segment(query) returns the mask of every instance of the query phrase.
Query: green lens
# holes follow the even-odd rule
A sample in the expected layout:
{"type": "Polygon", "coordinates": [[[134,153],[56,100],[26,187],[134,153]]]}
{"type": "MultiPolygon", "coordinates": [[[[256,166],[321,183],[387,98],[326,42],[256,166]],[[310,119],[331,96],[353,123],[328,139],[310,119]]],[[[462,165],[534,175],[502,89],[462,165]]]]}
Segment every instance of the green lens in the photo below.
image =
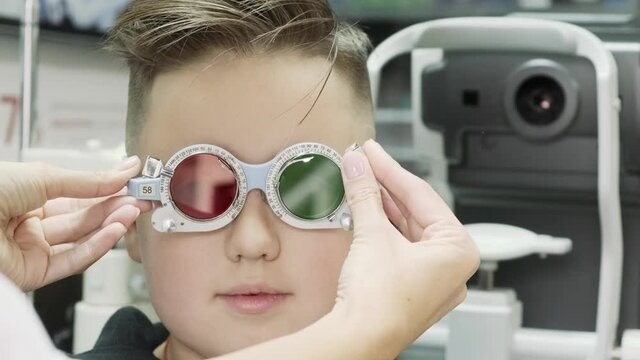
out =
{"type": "Polygon", "coordinates": [[[281,201],[292,214],[302,219],[309,220],[317,220],[329,216],[341,205],[344,195],[344,189],[340,169],[333,161],[324,156],[316,154],[305,154],[297,157],[290,161],[281,174],[278,189],[281,201]]]}

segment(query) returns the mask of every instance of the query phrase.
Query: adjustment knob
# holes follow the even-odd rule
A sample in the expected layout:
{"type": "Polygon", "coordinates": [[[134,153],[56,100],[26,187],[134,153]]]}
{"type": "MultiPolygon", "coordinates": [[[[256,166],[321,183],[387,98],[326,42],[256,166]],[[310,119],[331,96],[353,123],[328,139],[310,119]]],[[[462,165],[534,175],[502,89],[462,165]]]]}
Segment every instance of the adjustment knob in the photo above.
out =
{"type": "Polygon", "coordinates": [[[340,218],[340,223],[343,229],[347,231],[352,231],[353,229],[353,220],[351,214],[347,213],[343,213],[340,218]]]}
{"type": "Polygon", "coordinates": [[[172,219],[168,219],[164,221],[162,225],[162,230],[165,232],[170,233],[175,231],[177,227],[177,226],[176,222],[172,219]]]}

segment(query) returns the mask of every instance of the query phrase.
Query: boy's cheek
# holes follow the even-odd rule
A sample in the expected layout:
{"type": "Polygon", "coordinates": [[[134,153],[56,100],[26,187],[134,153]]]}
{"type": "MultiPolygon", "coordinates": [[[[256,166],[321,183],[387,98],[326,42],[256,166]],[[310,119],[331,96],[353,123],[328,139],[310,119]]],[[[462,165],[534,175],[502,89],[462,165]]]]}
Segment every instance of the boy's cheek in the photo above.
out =
{"type": "Polygon", "coordinates": [[[162,250],[161,245],[165,247],[167,246],[171,246],[172,238],[177,234],[161,233],[154,229],[151,223],[151,212],[140,216],[136,222],[137,234],[136,238],[138,247],[139,248],[143,259],[152,255],[156,258],[162,254],[153,254],[159,251],[157,250],[162,250]]]}
{"type": "Polygon", "coordinates": [[[212,275],[216,270],[212,268],[214,261],[207,261],[206,255],[209,251],[197,248],[190,239],[180,238],[175,238],[177,234],[163,234],[155,232],[145,237],[143,249],[144,266],[148,289],[154,306],[160,312],[171,312],[171,309],[186,306],[194,306],[211,298],[213,290],[210,286],[213,282],[212,275]]]}
{"type": "Polygon", "coordinates": [[[352,241],[352,233],[339,230],[330,230],[325,233],[321,232],[319,235],[311,236],[306,240],[300,240],[301,238],[291,244],[292,252],[296,253],[295,265],[298,267],[297,271],[300,282],[306,286],[308,285],[309,290],[318,293],[315,295],[330,294],[335,295],[338,278],[345,260],[348,254],[352,241]]]}

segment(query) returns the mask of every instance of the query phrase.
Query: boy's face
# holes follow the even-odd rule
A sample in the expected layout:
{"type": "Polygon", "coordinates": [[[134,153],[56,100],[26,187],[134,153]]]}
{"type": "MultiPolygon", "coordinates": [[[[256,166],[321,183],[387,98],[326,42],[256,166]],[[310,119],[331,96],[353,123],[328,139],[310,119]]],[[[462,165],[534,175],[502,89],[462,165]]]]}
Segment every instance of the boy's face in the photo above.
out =
{"type": "MultiPolygon", "coordinates": [[[[352,240],[352,233],[341,230],[303,230],[290,227],[275,216],[259,190],[252,190],[238,218],[224,228],[213,232],[168,234],[155,232],[150,223],[150,213],[137,220],[137,233],[127,238],[132,258],[143,262],[153,304],[162,321],[172,334],[171,347],[184,358],[218,355],[299,330],[329,312],[334,304],[339,274],[352,240]],[[255,297],[237,295],[258,290],[263,294],[255,297]]],[[[268,161],[287,146],[301,142],[316,142],[326,144],[341,153],[352,143],[365,141],[372,116],[355,96],[349,82],[334,70],[316,104],[302,124],[298,125],[310,109],[321,88],[330,65],[324,58],[308,58],[284,53],[242,59],[226,55],[198,60],[156,77],[149,98],[146,126],[139,141],[139,156],[151,155],[166,161],[179,149],[197,143],[213,144],[228,150],[242,162],[258,164],[268,161]]]]}

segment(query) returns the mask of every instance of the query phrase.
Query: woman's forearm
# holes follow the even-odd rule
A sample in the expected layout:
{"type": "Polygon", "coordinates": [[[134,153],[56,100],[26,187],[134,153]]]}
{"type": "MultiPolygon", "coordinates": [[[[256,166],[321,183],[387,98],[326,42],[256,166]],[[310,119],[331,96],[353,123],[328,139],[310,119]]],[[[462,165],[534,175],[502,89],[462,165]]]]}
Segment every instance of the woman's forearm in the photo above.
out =
{"type": "Polygon", "coordinates": [[[214,359],[219,360],[244,360],[267,359],[294,359],[317,360],[337,359],[354,360],[368,360],[377,359],[384,360],[393,359],[397,354],[398,350],[389,345],[394,343],[389,338],[392,334],[386,335],[384,330],[363,322],[358,322],[352,317],[345,316],[338,311],[332,311],[313,324],[295,333],[275,339],[229,354],[214,359]]]}

